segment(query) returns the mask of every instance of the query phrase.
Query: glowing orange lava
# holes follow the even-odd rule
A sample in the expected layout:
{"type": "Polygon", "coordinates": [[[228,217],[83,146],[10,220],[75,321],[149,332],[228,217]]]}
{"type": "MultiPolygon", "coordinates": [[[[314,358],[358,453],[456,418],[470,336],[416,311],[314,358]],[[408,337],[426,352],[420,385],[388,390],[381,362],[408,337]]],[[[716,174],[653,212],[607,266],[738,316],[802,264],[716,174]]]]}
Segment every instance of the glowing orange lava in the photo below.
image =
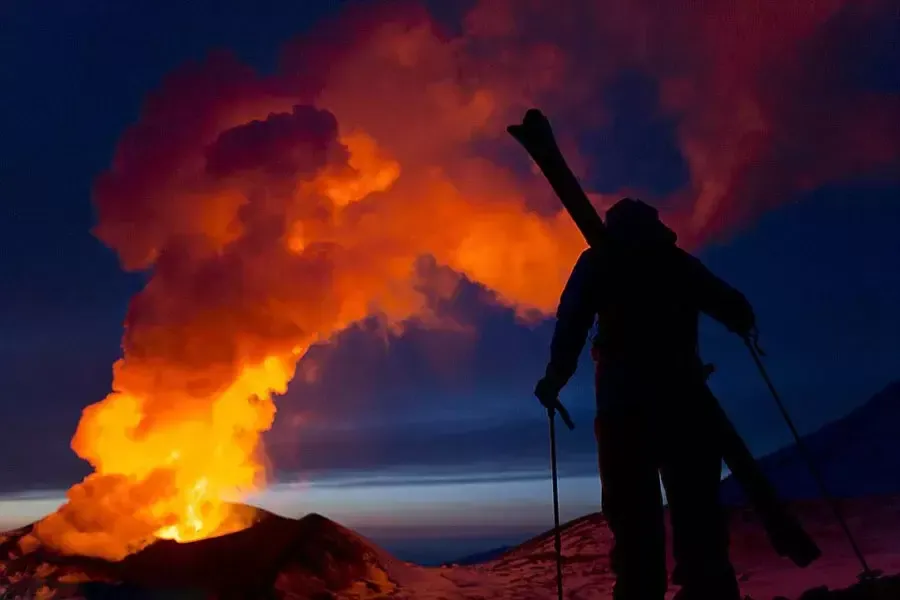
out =
{"type": "MultiPolygon", "coordinates": [[[[34,534],[55,550],[117,560],[161,538],[191,541],[247,527],[249,515],[231,505],[266,485],[268,464],[262,441],[276,414],[274,397],[284,393],[307,349],[366,319],[375,318],[392,327],[434,313],[434,301],[451,295],[462,276],[482,285],[522,318],[550,314],[584,241],[504,129],[533,105],[550,113],[566,154],[583,180],[593,174],[577,151],[576,131],[609,124],[605,91],[623,71],[638,71],[654,84],[659,122],[670,123],[688,172],[681,188],[664,199],[665,216],[688,246],[741,223],[798,189],[873,169],[889,173],[899,158],[900,122],[891,97],[864,90],[852,98],[822,65],[844,63],[808,53],[830,49],[825,24],[850,1],[799,2],[791,11],[766,0],[700,3],[674,9],[656,1],[574,0],[561,12],[558,2],[483,0],[466,13],[459,33],[450,35],[413,2],[370,4],[323,27],[326,33],[287,45],[277,73],[263,77],[230,55],[217,53],[177,70],[148,99],[140,119],[123,134],[109,169],[95,182],[96,236],[116,253],[124,270],[146,274],[146,285],[130,302],[119,359],[113,367],[112,394],[84,410],[71,446],[95,471],[68,491],[68,503],[38,524],[34,534]],[[422,258],[454,274],[448,279],[430,273],[422,258]]],[[[883,6],[875,0],[851,4],[862,12],[883,6]]],[[[621,195],[593,196],[599,208],[621,195]]]]}

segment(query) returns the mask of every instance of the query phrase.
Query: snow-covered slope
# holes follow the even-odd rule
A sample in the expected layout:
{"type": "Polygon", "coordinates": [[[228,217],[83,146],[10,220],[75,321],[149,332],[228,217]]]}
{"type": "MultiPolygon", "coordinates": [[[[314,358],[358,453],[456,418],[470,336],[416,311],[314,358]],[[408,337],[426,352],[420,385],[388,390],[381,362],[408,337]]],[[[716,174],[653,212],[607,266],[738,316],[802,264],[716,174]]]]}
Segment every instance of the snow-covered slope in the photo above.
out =
{"type": "MultiPolygon", "coordinates": [[[[0,598],[202,598],[365,599],[386,598],[427,600],[550,599],[555,597],[555,558],[552,531],[534,538],[482,564],[427,568],[401,562],[363,537],[317,514],[294,520],[246,507],[259,513],[255,526],[244,531],[187,545],[161,541],[119,563],[55,555],[40,547],[27,528],[0,535],[0,598]]],[[[854,498],[842,501],[844,512],[872,566],[889,574],[900,573],[900,436],[895,434],[900,424],[900,385],[891,385],[861,408],[807,438],[807,442],[836,494],[854,498]]],[[[797,599],[804,590],[824,585],[839,589],[853,584],[860,568],[828,507],[820,500],[799,500],[790,507],[823,550],[823,557],[803,571],[774,554],[752,511],[739,508],[732,511],[732,557],[741,576],[743,591],[758,600],[780,596],[797,599]]],[[[562,530],[566,598],[573,600],[607,600],[613,583],[607,560],[611,538],[602,515],[592,514],[566,524],[562,530]]],[[[784,497],[813,498],[818,494],[796,449],[789,448],[763,459],[762,464],[784,497]]],[[[844,595],[835,598],[900,598],[900,579],[884,584],[897,587],[878,596],[844,595]]],[[[733,481],[723,483],[723,495],[739,502],[742,495],[733,481]]]]}
{"type": "MultiPolygon", "coordinates": [[[[863,405],[846,416],[805,437],[803,442],[822,472],[830,492],[835,496],[854,497],[900,493],[900,382],[894,382],[863,405]]],[[[790,499],[819,498],[819,491],[806,463],[796,446],[790,446],[760,459],[760,464],[782,497],[790,499]]],[[[722,484],[723,499],[730,504],[744,504],[744,496],[736,481],[729,477],[722,484]]]]}
{"type": "MultiPolygon", "coordinates": [[[[264,514],[256,526],[243,532],[191,544],[160,543],[118,564],[54,556],[28,543],[28,528],[0,536],[0,598],[219,598],[238,597],[298,599],[365,599],[386,598],[427,600],[550,599],[555,597],[555,560],[552,531],[533,539],[482,565],[435,568],[420,567],[399,561],[358,535],[318,515],[294,520],[264,514]]],[[[769,599],[779,595],[795,599],[802,591],[825,584],[837,589],[853,584],[859,569],[825,506],[813,500],[793,507],[824,551],[822,559],[803,571],[773,554],[752,514],[740,510],[733,513],[733,557],[742,579],[743,591],[758,600],[769,599]]],[[[611,539],[601,515],[586,516],[567,524],[562,532],[566,597],[572,600],[606,600],[613,581],[606,565],[611,539]]],[[[890,573],[900,573],[900,496],[852,500],[846,503],[850,521],[874,567],[890,573]]]]}
{"type": "MultiPolygon", "coordinates": [[[[743,592],[757,599],[768,599],[778,595],[797,597],[805,590],[822,585],[838,588],[852,585],[860,569],[826,506],[816,500],[795,505],[793,509],[822,549],[823,557],[807,569],[800,569],[773,553],[755,516],[750,511],[736,510],[732,516],[732,551],[734,562],[741,576],[743,592]]],[[[548,532],[510,551],[494,561],[476,567],[449,569],[444,576],[458,583],[464,589],[478,585],[487,598],[552,598],[555,593],[555,570],[552,532],[548,532]]],[[[611,537],[601,514],[593,514],[566,524],[563,536],[567,598],[607,600],[613,580],[606,566],[611,537]]],[[[888,498],[859,499],[849,502],[846,507],[851,523],[874,567],[889,573],[900,573],[900,496],[888,498]]]]}

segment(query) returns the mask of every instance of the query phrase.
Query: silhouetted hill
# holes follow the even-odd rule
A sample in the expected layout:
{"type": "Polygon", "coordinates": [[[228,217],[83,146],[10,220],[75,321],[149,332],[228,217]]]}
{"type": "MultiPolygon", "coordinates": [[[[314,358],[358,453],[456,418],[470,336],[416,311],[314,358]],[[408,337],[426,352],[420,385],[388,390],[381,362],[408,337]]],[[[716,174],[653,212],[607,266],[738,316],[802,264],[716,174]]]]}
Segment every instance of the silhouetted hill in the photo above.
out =
{"type": "MultiPolygon", "coordinates": [[[[0,535],[0,598],[201,598],[370,599],[406,594],[428,600],[439,598],[550,598],[554,595],[553,535],[551,530],[513,548],[499,548],[457,560],[457,566],[433,569],[414,566],[398,560],[359,535],[318,514],[290,520],[249,506],[243,509],[255,511],[255,524],[242,531],[185,545],[162,540],[117,563],[83,557],[58,555],[40,546],[28,527],[0,535]]],[[[874,567],[893,573],[900,571],[900,437],[900,385],[900,381],[887,387],[859,409],[804,438],[835,495],[855,498],[844,503],[845,510],[874,567]]],[[[734,561],[742,575],[742,586],[756,598],[770,598],[775,590],[795,598],[804,590],[826,583],[834,588],[847,587],[859,569],[827,506],[817,499],[818,491],[796,448],[788,447],[762,459],[761,464],[784,498],[793,499],[792,508],[823,549],[823,558],[801,571],[774,554],[752,510],[732,510],[732,545],[734,561]]],[[[612,580],[606,564],[611,539],[602,515],[594,514],[564,524],[563,536],[567,589],[607,592],[612,580]]],[[[895,597],[900,584],[895,578],[883,580],[878,596],[862,588],[814,597],[853,599],[895,597]]],[[[741,503],[743,495],[734,481],[723,482],[723,496],[732,503],[741,503]]]]}
{"type": "MultiPolygon", "coordinates": [[[[317,514],[294,520],[257,510],[256,522],[251,528],[220,537],[184,544],[160,541],[118,563],[55,554],[39,546],[28,527],[0,535],[0,598],[27,598],[83,600],[112,599],[189,598],[215,600],[258,598],[286,600],[383,600],[387,598],[426,600],[506,600],[555,598],[555,556],[552,530],[544,533],[481,565],[432,568],[420,567],[399,561],[359,535],[317,514]]],[[[744,592],[757,600],[767,600],[778,594],[797,599],[804,590],[829,584],[834,590],[852,585],[859,568],[827,508],[821,501],[802,501],[792,506],[810,533],[823,548],[823,559],[802,571],[774,554],[753,514],[741,508],[732,512],[733,554],[744,592]]],[[[563,525],[564,582],[567,597],[608,599],[613,577],[607,568],[611,538],[602,515],[591,514],[563,525]]],[[[848,500],[845,507],[872,565],[889,573],[900,573],[900,496],[848,500]]],[[[880,596],[868,595],[862,590],[813,596],[822,599],[862,600],[868,598],[894,598],[898,581],[884,580],[880,596]]]]}
{"type": "Polygon", "coordinates": [[[53,590],[56,597],[116,598],[151,597],[183,597],[250,598],[271,597],[276,590],[283,598],[297,591],[300,597],[329,597],[338,591],[362,584],[385,593],[393,587],[381,562],[381,551],[359,535],[319,515],[311,514],[301,519],[288,519],[251,507],[243,507],[256,513],[255,523],[250,528],[227,535],[185,544],[161,540],[119,562],[75,556],[58,555],[42,547],[31,535],[31,526],[0,535],[0,579],[6,589],[0,591],[0,597],[35,598],[35,586],[53,590]]]}
{"type": "MultiPolygon", "coordinates": [[[[821,471],[832,494],[841,497],[859,497],[900,493],[900,380],[889,385],[863,405],[844,417],[803,438],[805,445],[821,471]]],[[[796,446],[792,445],[762,458],[760,464],[783,498],[788,499],[818,498],[819,491],[804,459],[796,446]]],[[[722,483],[722,498],[728,504],[744,504],[744,494],[736,482],[730,476],[722,483]]]]}

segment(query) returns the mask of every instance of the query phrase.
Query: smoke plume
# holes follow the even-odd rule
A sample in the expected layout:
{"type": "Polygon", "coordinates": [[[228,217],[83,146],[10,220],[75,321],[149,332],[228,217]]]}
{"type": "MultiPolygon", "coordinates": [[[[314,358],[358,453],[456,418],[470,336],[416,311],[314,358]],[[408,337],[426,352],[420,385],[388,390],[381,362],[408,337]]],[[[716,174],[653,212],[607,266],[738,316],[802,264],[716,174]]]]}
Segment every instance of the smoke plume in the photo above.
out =
{"type": "MultiPolygon", "coordinates": [[[[96,182],[97,237],[117,253],[124,269],[149,273],[148,283],[130,304],[110,395],[85,410],[71,446],[96,471],[69,491],[69,503],[36,528],[43,542],[65,551],[118,559],[158,538],[195,539],[246,526],[224,503],[266,485],[266,459],[260,440],[275,418],[273,396],[284,392],[306,349],[373,315],[392,325],[429,315],[428,295],[452,293],[452,281],[433,279],[420,269],[423,257],[483,285],[520,314],[550,314],[583,241],[504,128],[535,105],[549,114],[574,169],[587,181],[604,167],[579,148],[579,135],[607,127],[616,116],[604,109],[603,91],[623,70],[637,71],[656,82],[660,115],[672,120],[689,177],[679,191],[655,200],[689,248],[744,226],[762,212],[805,191],[838,179],[900,173],[900,105],[897,94],[873,91],[853,80],[852,51],[867,23],[889,13],[890,3],[864,0],[698,1],[687,2],[570,0],[563,11],[551,0],[482,0],[466,13],[457,32],[441,26],[422,7],[406,2],[347,13],[285,46],[279,72],[263,77],[228,53],[215,53],[170,75],[147,100],[141,117],[120,139],[112,165],[96,182]]],[[[620,194],[593,194],[601,209],[620,194]]]]}

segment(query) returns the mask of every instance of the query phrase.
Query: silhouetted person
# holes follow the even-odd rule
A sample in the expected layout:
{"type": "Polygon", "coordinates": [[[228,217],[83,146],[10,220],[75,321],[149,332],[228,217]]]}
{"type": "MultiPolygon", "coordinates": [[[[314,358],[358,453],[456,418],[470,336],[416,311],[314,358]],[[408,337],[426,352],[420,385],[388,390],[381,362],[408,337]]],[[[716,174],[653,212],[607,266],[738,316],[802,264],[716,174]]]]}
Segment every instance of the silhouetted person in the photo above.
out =
{"type": "Polygon", "coordinates": [[[562,293],[547,371],[534,393],[550,409],[573,372],[595,318],[598,329],[591,348],[596,366],[597,435],[602,489],[602,509],[615,539],[610,566],[617,576],[614,600],[662,600],[667,587],[664,515],[659,476],[665,487],[673,532],[674,583],[681,586],[679,600],[739,600],[738,584],[728,554],[728,529],[718,492],[722,468],[721,452],[713,439],[714,426],[697,398],[711,393],[706,384],[707,374],[698,353],[698,313],[703,312],[743,336],[754,328],[754,312],[744,296],[711,273],[699,260],[676,246],[676,234],[659,220],[657,210],[642,202],[624,198],[607,211],[608,243],[600,249],[588,249],[580,256],[562,293]]]}

